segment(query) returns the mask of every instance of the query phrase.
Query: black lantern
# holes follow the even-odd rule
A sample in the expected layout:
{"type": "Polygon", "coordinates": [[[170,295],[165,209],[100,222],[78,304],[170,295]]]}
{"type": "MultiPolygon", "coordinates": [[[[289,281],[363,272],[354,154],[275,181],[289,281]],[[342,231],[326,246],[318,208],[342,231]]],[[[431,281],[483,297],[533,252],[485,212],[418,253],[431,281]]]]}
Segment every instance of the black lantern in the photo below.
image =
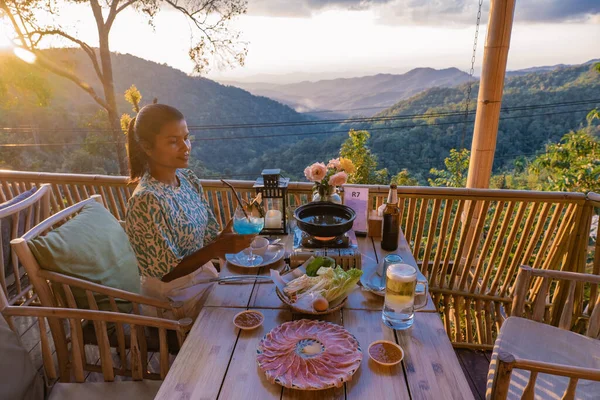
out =
{"type": "Polygon", "coordinates": [[[287,234],[287,190],[290,179],[280,177],[280,169],[266,169],[261,172],[261,177],[258,178],[253,186],[256,190],[256,194],[261,194],[266,213],[265,216],[265,227],[260,233],[264,235],[273,234],[287,234]]]}

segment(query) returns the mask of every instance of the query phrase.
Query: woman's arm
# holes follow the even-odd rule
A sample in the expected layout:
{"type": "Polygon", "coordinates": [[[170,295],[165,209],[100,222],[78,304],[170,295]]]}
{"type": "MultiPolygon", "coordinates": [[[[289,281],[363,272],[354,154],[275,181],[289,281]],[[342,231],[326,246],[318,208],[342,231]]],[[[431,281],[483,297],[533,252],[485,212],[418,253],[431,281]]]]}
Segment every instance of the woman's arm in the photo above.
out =
{"type": "Polygon", "coordinates": [[[212,242],[203,247],[194,253],[186,257],[170,272],[163,276],[162,281],[169,282],[173,280],[189,274],[193,272],[215,258],[222,257],[227,253],[236,253],[248,248],[256,235],[239,235],[232,232],[229,223],[225,230],[212,242]]]}

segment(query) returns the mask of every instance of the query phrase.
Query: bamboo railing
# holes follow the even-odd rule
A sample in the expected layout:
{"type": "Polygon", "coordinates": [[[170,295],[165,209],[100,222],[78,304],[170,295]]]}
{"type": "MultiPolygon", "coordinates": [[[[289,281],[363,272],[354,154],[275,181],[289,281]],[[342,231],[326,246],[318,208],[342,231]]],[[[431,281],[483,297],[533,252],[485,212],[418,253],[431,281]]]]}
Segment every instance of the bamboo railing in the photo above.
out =
{"type": "MultiPolygon", "coordinates": [[[[576,193],[424,187],[399,187],[398,192],[402,229],[424,274],[429,280],[430,291],[443,319],[448,334],[455,346],[491,349],[502,322],[509,315],[514,283],[519,265],[526,264],[535,268],[600,274],[600,244],[597,239],[590,245],[589,233],[600,203],[600,195],[576,193]]],[[[52,212],[56,212],[96,193],[101,195],[106,206],[117,219],[124,219],[128,199],[136,186],[123,177],[6,171],[0,171],[0,200],[8,199],[35,184],[50,183],[52,187],[51,205],[52,212]]],[[[214,180],[202,180],[204,193],[222,227],[230,219],[235,209],[235,204],[230,192],[222,182],[214,180]]],[[[288,194],[290,210],[310,200],[312,187],[310,183],[290,183],[288,194]]],[[[387,186],[369,185],[369,208],[374,209],[384,203],[389,189],[387,186]]],[[[230,181],[246,200],[255,193],[251,181],[230,181]]],[[[567,301],[567,294],[561,289],[552,300],[562,302],[567,301]]],[[[581,290],[576,290],[576,300],[582,303],[584,294],[581,290]]],[[[535,281],[532,290],[533,294],[540,289],[541,281],[535,281]]],[[[277,206],[267,203],[267,208],[277,206]]]]}
{"type": "MultiPolygon", "coordinates": [[[[52,214],[56,213],[95,194],[101,195],[105,206],[118,220],[124,220],[127,207],[127,202],[136,187],[136,183],[130,183],[127,177],[95,175],[44,173],[0,170],[0,202],[4,202],[36,185],[47,183],[51,185],[52,191],[50,198],[52,214]]],[[[202,180],[203,187],[205,196],[215,212],[215,215],[222,228],[231,217],[235,211],[235,202],[229,188],[219,180],[202,180]]],[[[289,188],[288,203],[292,208],[305,203],[309,201],[312,194],[312,186],[308,183],[290,183],[289,188]]],[[[252,181],[242,181],[230,180],[229,182],[239,191],[242,198],[248,201],[255,193],[252,181]]],[[[269,203],[266,208],[277,206],[269,203]]]]}

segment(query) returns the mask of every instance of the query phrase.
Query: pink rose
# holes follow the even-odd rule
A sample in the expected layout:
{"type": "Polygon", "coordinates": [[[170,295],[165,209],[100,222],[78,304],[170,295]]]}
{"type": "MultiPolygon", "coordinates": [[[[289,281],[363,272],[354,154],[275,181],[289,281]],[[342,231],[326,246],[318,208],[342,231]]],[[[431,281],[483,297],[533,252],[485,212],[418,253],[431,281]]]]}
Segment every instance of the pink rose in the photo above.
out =
{"type": "Polygon", "coordinates": [[[332,168],[338,170],[336,171],[340,171],[341,169],[340,159],[339,158],[330,160],[326,167],[328,168],[332,168]]]}
{"type": "Polygon", "coordinates": [[[305,168],[304,173],[305,177],[310,181],[313,181],[312,175],[311,171],[310,166],[305,168]]]}
{"type": "Polygon", "coordinates": [[[308,175],[306,170],[305,169],[305,174],[309,180],[313,181],[314,182],[321,182],[321,181],[325,176],[327,172],[327,168],[324,163],[314,163],[314,164],[308,167],[308,175]]]}
{"type": "Polygon", "coordinates": [[[345,172],[341,171],[333,175],[329,178],[329,185],[332,186],[339,186],[343,185],[347,182],[348,176],[345,172]]]}

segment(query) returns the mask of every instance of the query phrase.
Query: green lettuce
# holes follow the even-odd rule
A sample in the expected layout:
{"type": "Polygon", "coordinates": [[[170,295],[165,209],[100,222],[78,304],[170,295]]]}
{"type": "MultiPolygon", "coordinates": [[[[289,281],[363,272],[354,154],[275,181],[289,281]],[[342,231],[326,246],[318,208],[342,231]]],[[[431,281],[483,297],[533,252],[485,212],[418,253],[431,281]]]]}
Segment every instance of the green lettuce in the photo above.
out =
{"type": "Polygon", "coordinates": [[[335,267],[319,267],[316,271],[316,276],[311,277],[305,274],[289,282],[284,289],[284,292],[290,297],[295,300],[299,299],[307,295],[321,295],[327,299],[330,303],[338,299],[346,297],[355,287],[362,275],[362,271],[357,269],[352,269],[345,271],[339,266],[335,267]]]}
{"type": "Polygon", "coordinates": [[[317,276],[318,270],[323,267],[326,268],[335,267],[335,260],[329,257],[317,256],[306,266],[306,273],[309,277],[313,277],[317,276]]]}
{"type": "MultiPolygon", "coordinates": [[[[338,299],[346,297],[355,287],[363,273],[362,270],[355,269],[351,269],[345,272],[341,267],[337,266],[336,268],[330,268],[326,271],[323,271],[323,275],[327,275],[328,278],[330,278],[328,286],[323,295],[330,303],[338,299]]],[[[320,276],[323,269],[322,268],[317,272],[320,276]]]]}

